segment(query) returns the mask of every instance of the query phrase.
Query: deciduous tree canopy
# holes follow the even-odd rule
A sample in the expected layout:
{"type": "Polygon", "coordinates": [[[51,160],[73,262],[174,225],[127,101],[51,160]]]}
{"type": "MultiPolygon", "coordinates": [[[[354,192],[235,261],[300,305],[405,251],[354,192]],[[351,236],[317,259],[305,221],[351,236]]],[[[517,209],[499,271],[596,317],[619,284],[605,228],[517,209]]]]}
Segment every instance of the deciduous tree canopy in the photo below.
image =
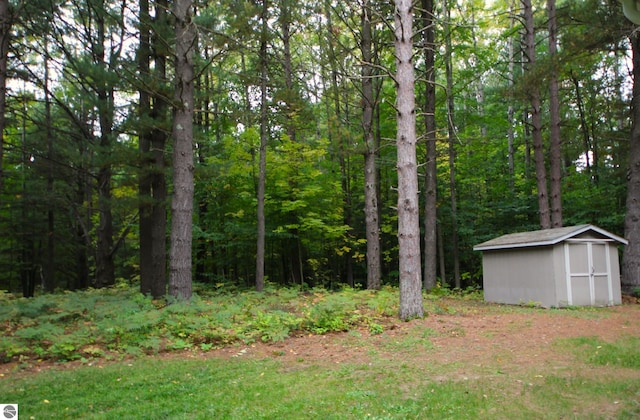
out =
{"type": "MultiPolygon", "coordinates": [[[[165,256],[183,239],[180,268],[197,282],[262,288],[266,282],[332,287],[342,284],[376,288],[383,284],[399,284],[404,273],[398,239],[417,238],[416,275],[425,267],[427,288],[449,285],[482,286],[480,257],[471,246],[504,233],[536,229],[549,214],[536,193],[550,189],[562,225],[590,223],[623,236],[632,121],[630,115],[633,26],[617,1],[597,0],[548,2],[556,25],[548,25],[547,2],[519,0],[411,2],[407,17],[413,18],[413,30],[402,39],[413,52],[403,59],[394,48],[396,10],[388,2],[365,0],[353,2],[263,1],[188,2],[194,18],[178,13],[181,2],[135,0],[19,1],[0,2],[0,117],[0,289],[32,295],[39,289],[75,289],[141,281],[141,290],[159,297],[167,292],[165,256]],[[402,176],[407,163],[398,135],[414,142],[416,178],[402,176]],[[411,110],[395,97],[409,70],[415,73],[414,90],[404,92],[414,104],[411,110]],[[397,226],[403,205],[417,212],[418,223],[397,226]],[[191,231],[193,237],[168,235],[171,228],[191,231]],[[414,140],[407,137],[404,122],[413,119],[414,140]]],[[[177,296],[187,297],[191,289],[172,289],[177,296]]]]}

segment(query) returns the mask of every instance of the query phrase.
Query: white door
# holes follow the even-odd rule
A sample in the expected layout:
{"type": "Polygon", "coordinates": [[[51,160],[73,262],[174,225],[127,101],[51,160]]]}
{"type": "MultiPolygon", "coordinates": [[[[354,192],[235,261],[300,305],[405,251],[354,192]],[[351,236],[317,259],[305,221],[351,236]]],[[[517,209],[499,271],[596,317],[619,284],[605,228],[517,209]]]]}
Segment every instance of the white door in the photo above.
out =
{"type": "Polygon", "coordinates": [[[609,247],[607,242],[598,241],[570,240],[565,243],[565,259],[567,282],[567,290],[568,304],[579,306],[609,305],[613,303],[613,299],[609,253],[609,247]]]}

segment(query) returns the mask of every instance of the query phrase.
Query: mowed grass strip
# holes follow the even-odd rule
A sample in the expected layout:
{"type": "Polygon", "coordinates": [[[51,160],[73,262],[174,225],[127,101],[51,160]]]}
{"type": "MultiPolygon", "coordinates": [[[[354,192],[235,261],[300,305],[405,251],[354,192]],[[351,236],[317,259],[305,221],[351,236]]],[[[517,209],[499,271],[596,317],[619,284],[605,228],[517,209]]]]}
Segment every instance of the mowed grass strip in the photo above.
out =
{"type": "Polygon", "coordinates": [[[475,418],[498,419],[528,418],[545,419],[572,418],[637,418],[640,414],[640,382],[635,378],[617,378],[614,373],[594,379],[583,377],[577,371],[575,376],[541,374],[524,378],[507,374],[460,380],[449,380],[427,374],[438,370],[437,366],[423,367],[381,358],[367,364],[313,364],[292,362],[288,364],[273,358],[258,360],[237,358],[227,359],[190,359],[145,357],[128,362],[119,362],[102,366],[83,366],[66,370],[50,370],[34,374],[3,378],[0,382],[0,394],[5,402],[18,402],[22,418],[153,419],[463,419],[475,418]]]}

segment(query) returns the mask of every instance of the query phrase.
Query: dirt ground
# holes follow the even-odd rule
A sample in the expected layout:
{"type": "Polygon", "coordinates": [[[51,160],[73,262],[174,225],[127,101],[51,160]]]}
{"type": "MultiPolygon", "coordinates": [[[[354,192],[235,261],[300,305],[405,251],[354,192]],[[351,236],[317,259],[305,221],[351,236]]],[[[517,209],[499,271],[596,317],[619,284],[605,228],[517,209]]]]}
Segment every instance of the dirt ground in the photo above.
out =
{"type": "MultiPolygon", "coordinates": [[[[627,336],[640,337],[640,304],[634,299],[627,299],[623,305],[609,308],[570,310],[526,309],[468,301],[444,300],[437,303],[437,310],[424,318],[405,322],[392,318],[385,319],[382,333],[372,334],[368,329],[323,335],[301,334],[277,343],[259,343],[234,345],[206,352],[192,351],[162,354],[154,357],[179,358],[276,358],[286,363],[294,361],[296,365],[315,364],[365,363],[375,357],[390,358],[420,363],[423,358],[425,363],[436,361],[442,365],[456,366],[455,373],[461,378],[474,375],[481,367],[486,366],[511,372],[524,371],[533,367],[560,369],[576,357],[552,345],[562,338],[583,337],[595,337],[608,342],[627,336]]],[[[0,364],[0,378],[33,373],[44,370],[73,368],[81,362],[57,363],[37,362],[0,364]]],[[[111,363],[96,359],[95,364],[111,363]]]]}
{"type": "Polygon", "coordinates": [[[257,343],[245,346],[224,348],[214,351],[213,357],[252,357],[256,358],[277,357],[285,361],[312,361],[316,363],[363,363],[372,357],[372,346],[375,357],[381,357],[435,360],[442,364],[459,364],[464,372],[464,365],[470,363],[475,366],[492,365],[503,365],[512,371],[516,369],[525,370],[532,366],[548,365],[560,366],[573,355],[564,353],[552,345],[557,339],[579,337],[596,337],[608,342],[627,336],[640,337],[640,304],[628,302],[616,307],[587,310],[550,310],[533,308],[523,312],[506,306],[488,305],[480,303],[452,301],[450,308],[444,300],[443,314],[431,314],[425,318],[408,322],[389,320],[381,334],[372,335],[368,330],[324,335],[307,335],[294,337],[279,343],[257,343]],[[433,344],[427,350],[423,344],[427,341],[433,344]],[[412,344],[423,347],[412,351],[412,344]]]}

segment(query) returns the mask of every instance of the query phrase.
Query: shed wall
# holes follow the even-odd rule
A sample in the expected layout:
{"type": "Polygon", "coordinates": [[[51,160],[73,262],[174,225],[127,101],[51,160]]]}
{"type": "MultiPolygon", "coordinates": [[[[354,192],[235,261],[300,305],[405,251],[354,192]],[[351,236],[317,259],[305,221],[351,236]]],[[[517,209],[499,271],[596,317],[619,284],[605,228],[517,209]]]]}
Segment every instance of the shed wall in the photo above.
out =
{"type": "Polygon", "coordinates": [[[619,305],[622,303],[620,275],[619,260],[618,248],[616,243],[608,243],[607,245],[609,248],[610,264],[612,281],[613,297],[613,301],[611,304],[615,305],[619,305]]]}
{"type": "Polygon", "coordinates": [[[553,246],[554,271],[553,273],[554,277],[552,281],[555,292],[554,300],[548,302],[543,306],[548,307],[555,307],[566,306],[568,299],[568,292],[566,278],[566,258],[564,244],[560,243],[553,246]]]}
{"type": "Polygon", "coordinates": [[[619,261],[616,243],[599,241],[600,238],[580,238],[595,240],[591,242],[592,260],[587,260],[586,243],[568,244],[569,248],[565,249],[566,242],[552,246],[545,246],[487,251],[483,251],[484,291],[485,300],[489,302],[516,304],[534,303],[546,307],[560,307],[570,305],[590,305],[601,306],[621,304],[620,275],[619,261]],[[590,284],[589,271],[596,272],[590,284]],[[602,276],[607,270],[611,275],[602,276]]]}
{"type": "Polygon", "coordinates": [[[484,289],[485,300],[491,302],[514,304],[525,304],[531,302],[549,307],[557,305],[557,285],[554,280],[559,272],[564,272],[563,267],[558,267],[559,263],[556,259],[561,253],[553,247],[545,246],[539,247],[492,251],[485,251],[483,255],[484,289]]]}

